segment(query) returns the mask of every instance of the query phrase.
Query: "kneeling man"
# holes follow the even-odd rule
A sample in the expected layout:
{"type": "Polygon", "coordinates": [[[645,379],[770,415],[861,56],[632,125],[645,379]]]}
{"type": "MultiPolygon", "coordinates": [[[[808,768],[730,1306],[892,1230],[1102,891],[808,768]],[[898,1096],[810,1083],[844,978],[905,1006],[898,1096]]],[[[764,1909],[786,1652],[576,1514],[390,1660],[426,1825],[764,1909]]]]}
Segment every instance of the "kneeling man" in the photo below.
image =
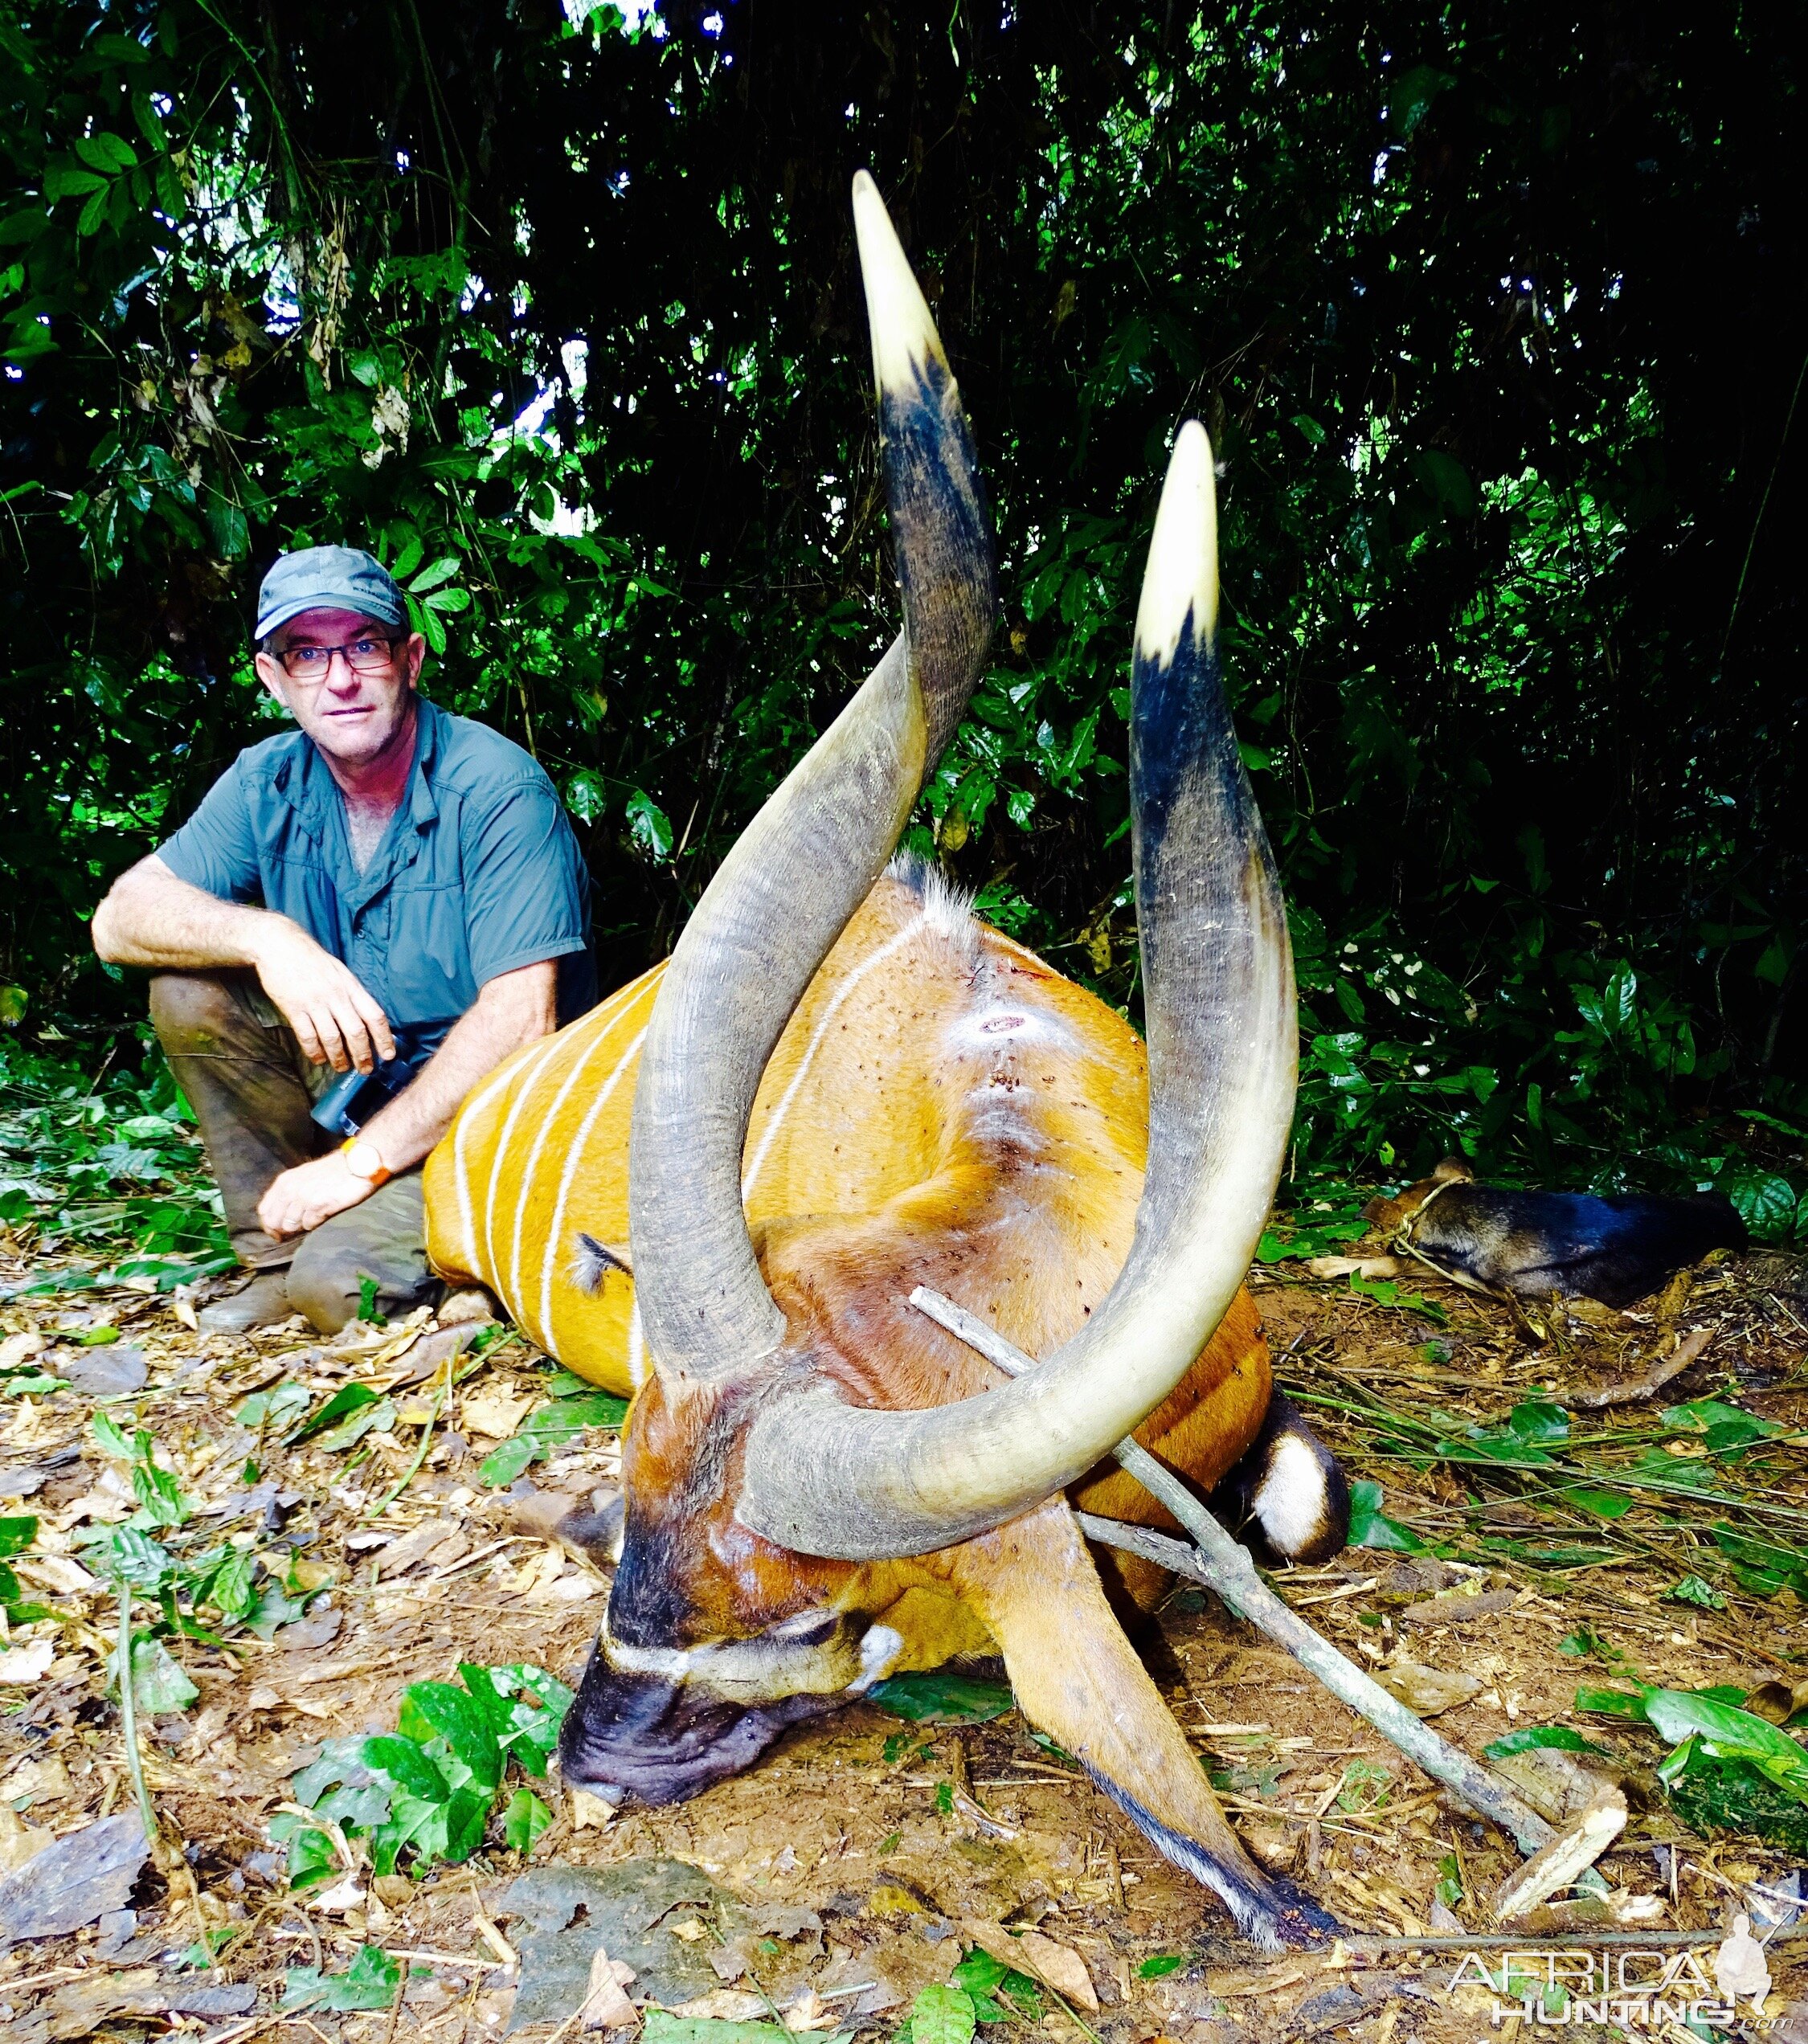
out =
{"type": "Polygon", "coordinates": [[[92,941],[104,960],[152,968],[151,1016],[173,1069],[199,1122],[236,1253],[255,1274],[245,1288],[201,1315],[211,1331],[242,1331],[301,1313],[321,1332],[336,1331],[357,1311],[365,1278],[390,1314],[433,1295],[424,1250],[420,1166],[472,1086],[505,1057],[593,1003],[587,873],[554,789],[534,759],[491,730],[427,703],[415,691],[425,649],[395,580],[368,553],[323,546],[281,557],[263,583],[256,628],[259,677],[300,726],[244,750],[178,833],[118,880],[93,917],[92,941]],[[312,1112],[353,1069],[374,1077],[329,1130],[312,1112]]]}

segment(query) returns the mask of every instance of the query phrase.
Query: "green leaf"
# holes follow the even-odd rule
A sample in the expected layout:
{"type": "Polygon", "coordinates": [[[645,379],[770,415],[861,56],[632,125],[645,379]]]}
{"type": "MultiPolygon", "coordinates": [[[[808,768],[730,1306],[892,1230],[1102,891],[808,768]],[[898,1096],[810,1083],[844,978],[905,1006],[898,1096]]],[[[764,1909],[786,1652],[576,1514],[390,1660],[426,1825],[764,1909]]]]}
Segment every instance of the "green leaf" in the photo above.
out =
{"type": "Polygon", "coordinates": [[[1644,1693],[1583,1686],[1576,1690],[1574,1708],[1579,1711],[1642,1719],[1646,1716],[1644,1693]]]}
{"type": "Polygon", "coordinates": [[[436,591],[424,599],[425,607],[428,611],[446,615],[460,613],[469,608],[472,602],[471,593],[464,588],[454,587],[436,591]]]}
{"type": "Polygon", "coordinates": [[[287,1435],[286,1445],[296,1446],[362,1408],[379,1401],[380,1394],[368,1384],[354,1381],[341,1388],[301,1425],[287,1435]]]}
{"type": "Polygon", "coordinates": [[[1704,1752],[1715,1759],[1741,1760],[1754,1767],[1788,1794],[1808,1805],[1808,1754],[1782,1731],[1753,1714],[1699,1694],[1658,1688],[1643,1698],[1644,1715],[1663,1737],[1679,1743],[1698,1737],[1704,1752]]]}
{"type": "Polygon", "coordinates": [[[39,1522],[34,1515],[0,1517],[0,1558],[22,1553],[29,1548],[36,1535],[39,1522]]]}
{"type": "Polygon", "coordinates": [[[305,1610],[305,1599],[291,1596],[274,1578],[267,1577],[259,1586],[251,1606],[243,1617],[249,1630],[267,1642],[270,1641],[277,1629],[301,1617],[305,1610]]]}
{"type": "Polygon", "coordinates": [[[393,1399],[383,1398],[374,1404],[362,1407],[339,1425],[315,1440],[316,1449],[323,1453],[341,1453],[350,1448],[371,1432],[386,1432],[394,1426],[399,1410],[393,1399]]]}
{"type": "Polygon", "coordinates": [[[139,161],[136,151],[124,138],[108,130],[92,136],[76,137],[72,145],[76,155],[96,170],[110,174],[134,168],[139,161]]]}
{"type": "Polygon", "coordinates": [[[1144,1979],[1156,1979],[1164,1977],[1180,1969],[1188,1963],[1187,1955],[1177,1954],[1156,1954],[1144,1959],[1137,1967],[1138,1977],[1144,1979]]]}
{"type": "Polygon", "coordinates": [[[1595,1486],[1581,1486],[1565,1488],[1556,1494],[1558,1498],[1600,1519],[1612,1521],[1618,1519],[1633,1509],[1637,1501],[1626,1493],[1604,1490],[1595,1486]]]}
{"type": "Polygon", "coordinates": [[[134,1458],[134,1448],[120,1426],[105,1412],[96,1412],[91,1421],[91,1429],[98,1445],[110,1458],[129,1461],[134,1458]]]}
{"type": "Polygon", "coordinates": [[[931,1985],[920,1990],[911,2008],[910,2020],[914,2044],[971,2044],[976,2019],[972,2000],[963,1989],[948,1985],[931,1985]]]}
{"type": "Polygon", "coordinates": [[[359,1760],[373,1774],[382,1776],[405,1795],[427,1803],[439,1804],[448,1801],[452,1789],[435,1761],[416,1739],[398,1734],[372,1735],[358,1743],[359,1760]]]}
{"type": "Polygon", "coordinates": [[[334,1842],[330,1834],[319,1825],[285,1812],[270,1819],[269,1833],[274,1843],[288,1846],[287,1870],[290,1887],[301,1892],[331,1881],[341,1870],[334,1842]]]}
{"type": "Polygon", "coordinates": [[[200,1693],[161,1640],[141,1638],[134,1641],[132,1659],[134,1699],[138,1711],[153,1715],[186,1711],[200,1693]]]}
{"type": "Polygon", "coordinates": [[[313,1395],[301,1384],[285,1382],[244,1399],[233,1416],[243,1426],[278,1433],[309,1409],[313,1395]]]}
{"type": "Polygon", "coordinates": [[[673,832],[669,817],[644,791],[637,788],[630,795],[625,808],[631,839],[640,848],[658,861],[669,856],[673,844],[673,832]]]}
{"type": "Polygon", "coordinates": [[[442,1738],[453,1756],[480,1785],[493,1793],[501,1780],[502,1760],[497,1739],[480,1705],[467,1690],[445,1682],[430,1682],[411,1684],[403,1692],[397,1727],[402,1735],[423,1743],[435,1737],[442,1738]]]}
{"type": "Polygon", "coordinates": [[[1726,1599],[1699,1575],[1690,1573],[1663,1592],[1665,1597],[1704,1609],[1718,1610],[1725,1609],[1726,1599]]]}
{"type": "Polygon", "coordinates": [[[157,1591],[175,1572],[175,1563],[168,1551],[135,1526],[127,1525],[115,1527],[100,1540],[84,1550],[84,1558],[93,1568],[112,1580],[145,1591],[157,1591]]]}
{"type": "Polygon", "coordinates": [[[1716,1189],[1724,1194],[1738,1211],[1754,1237],[1763,1241],[1786,1241],[1794,1234],[1798,1194],[1788,1179],[1752,1167],[1741,1167],[1724,1174],[1716,1182],[1716,1189]]]}
{"type": "Polygon", "coordinates": [[[329,1976],[313,1966],[287,1969],[284,1989],[279,2006],[285,2013],[317,2009],[333,2012],[388,2009],[394,2005],[402,1986],[402,1966],[377,1946],[362,1945],[346,1973],[329,1976]]]}
{"type": "Polygon", "coordinates": [[[970,1677],[945,1668],[898,1675],[877,1683],[868,1693],[868,1699],[890,1715],[913,1723],[984,1722],[1002,1716],[1016,1707],[1010,1687],[970,1677]]]}
{"type": "Polygon", "coordinates": [[[503,1817],[504,1841],[510,1850],[526,1854],[552,1821],[552,1813],[546,1805],[530,1789],[524,1787],[517,1790],[508,1803],[503,1817]]]}
{"type": "Polygon", "coordinates": [[[1383,1500],[1382,1486],[1371,1480],[1361,1480],[1350,1486],[1351,1515],[1348,1543],[1351,1547],[1409,1552],[1424,1551],[1425,1543],[1409,1527],[1385,1516],[1381,1509],[1383,1500]]]}
{"type": "Polygon", "coordinates": [[[45,175],[45,194],[51,200],[104,192],[109,189],[108,178],[92,170],[64,164],[51,166],[45,175]]]}
{"type": "Polygon", "coordinates": [[[456,554],[446,554],[438,557],[412,578],[407,584],[410,592],[418,596],[435,589],[459,572],[463,565],[462,558],[456,554]]]}
{"type": "Polygon", "coordinates": [[[206,1597],[226,1618],[242,1620],[248,1614],[254,1603],[255,1559],[250,1550],[231,1550],[207,1584],[206,1597]]]}
{"type": "Polygon", "coordinates": [[[1605,1750],[1570,1727],[1558,1726],[1520,1727],[1488,1744],[1483,1749],[1487,1758],[1499,1760],[1522,1752],[1535,1750],[1551,1750],[1600,1754],[1605,1750]]]}

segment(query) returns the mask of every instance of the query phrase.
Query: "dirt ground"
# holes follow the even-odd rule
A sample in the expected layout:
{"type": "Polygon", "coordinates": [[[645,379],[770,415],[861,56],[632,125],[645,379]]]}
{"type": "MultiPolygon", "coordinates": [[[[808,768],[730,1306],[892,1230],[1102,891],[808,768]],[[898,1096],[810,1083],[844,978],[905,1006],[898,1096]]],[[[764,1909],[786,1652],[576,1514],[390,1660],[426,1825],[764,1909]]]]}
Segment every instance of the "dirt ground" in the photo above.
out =
{"type": "MultiPolygon", "coordinates": [[[[319,1586],[305,1617],[260,1639],[177,1644],[195,1700],[141,1727],[156,1806],[182,1852],[140,1875],[130,1921],[18,1944],[0,1961],[0,2034],[23,2044],[97,2033],[389,2041],[419,2036],[459,2044],[508,2031],[527,1963],[507,1895],[527,1862],[495,1841],[465,1865],[361,1882],[312,1902],[291,1894],[266,1826],[292,1797],[290,1774],[330,1736],[393,1730],[401,1690],[468,1662],[535,1662],[574,1683],[603,1608],[606,1580],[522,1527],[536,1496],[607,1492],[619,1466],[614,1435],[595,1429],[505,1491],[479,1484],[481,1457],[542,1394],[547,1366],[517,1342],[498,1344],[436,1424],[406,1382],[419,1328],[366,1329],[323,1344],[299,1324],[252,1339],[200,1336],[182,1322],[195,1302],[125,1290],[18,1298],[0,1312],[6,1337],[42,1335],[47,1368],[96,1325],[143,1353],[146,1388],[107,1407],[125,1425],[136,1411],[198,1515],[296,1554],[294,1580],[319,1586]],[[393,1385],[398,1417],[350,1454],[309,1443],[287,1453],[231,1416],[248,1395],[288,1380],[318,1392],[360,1379],[393,1385]],[[274,2007],[288,1967],[341,1968],[372,1943],[419,1969],[395,2011],[282,2015],[274,2007]],[[181,2009],[150,2007],[172,1978],[242,1992],[181,2009]],[[213,1972],[179,1964],[204,1925],[229,1934],[213,1972]]],[[[1099,2007],[1055,2006],[1037,2023],[1053,2041],[1356,2037],[1368,2044],[1515,2034],[1524,2017],[1475,1982],[1451,1989],[1462,1951],[1397,1942],[1495,1932],[1487,1902],[1519,1856],[1213,1597],[1180,1590],[1137,1641],[1256,1857],[1306,1886],[1351,1933],[1327,1950],[1269,1960],[1234,1940],[1222,1911],[1012,1712],[989,1722],[913,1725],[864,1704],[796,1731],[749,1772],[680,1807],[603,1817],[547,1790],[556,1817],[530,1856],[535,1868],[685,1862],[740,1906],[738,1939],[678,1912],[678,1936],[710,1942],[719,2015],[791,2014],[889,2038],[922,1985],[946,1979],[963,1949],[1026,1925],[1080,1957],[1099,2007]]],[[[1808,1613],[1790,1589],[1758,1598],[1717,1577],[1719,1609],[1668,1595],[1712,1514],[1655,1493],[1618,1520],[1596,1521],[1514,1478],[1405,1453],[1376,1411],[1488,1426],[1519,1403],[1629,1383],[1705,1329],[1696,1359],[1653,1398],[1597,1409],[1589,1424],[1651,1426],[1665,1404],[1712,1395],[1789,1431],[1808,1425],[1802,1268],[1774,1257],[1705,1270],[1655,1306],[1532,1329],[1495,1303],[1425,1282],[1432,1314],[1267,1269],[1254,1279],[1283,1380],[1385,1510],[1444,1555],[1364,1548],[1274,1578],[1284,1596],[1355,1660],[1378,1670],[1406,1662],[1475,1679],[1436,1725],[1472,1755],[1516,1726],[1571,1724],[1643,1760],[1623,1774],[1631,1820],[1599,1865],[1612,1904],[1583,1898],[1549,1921],[1581,1948],[1699,1931],[1705,1964],[1736,1911],[1794,1874],[1796,1861],[1749,1837],[1692,1834],[1654,1791],[1657,1739],[1577,1714],[1576,1688],[1630,1664],[1645,1681],[1682,1689],[1808,1675],[1808,1613]]],[[[61,1838],[131,1804],[119,1711],[106,1694],[114,1600],[73,1558],[85,1540],[133,1509],[129,1486],[90,1431],[97,1400],[69,1389],[0,1404],[0,1511],[36,1515],[39,1536],[13,1565],[62,1616],[13,1629],[10,1650],[51,1641],[48,1667],[0,1693],[0,1823],[61,1838]]],[[[1771,1944],[1770,2034],[1808,2039],[1808,1944],[1771,1944]]],[[[1799,1448],[1775,1490],[1808,1506],[1799,1448]]],[[[0,1283],[17,1288],[36,1273],[0,1257],[0,1283]]]]}

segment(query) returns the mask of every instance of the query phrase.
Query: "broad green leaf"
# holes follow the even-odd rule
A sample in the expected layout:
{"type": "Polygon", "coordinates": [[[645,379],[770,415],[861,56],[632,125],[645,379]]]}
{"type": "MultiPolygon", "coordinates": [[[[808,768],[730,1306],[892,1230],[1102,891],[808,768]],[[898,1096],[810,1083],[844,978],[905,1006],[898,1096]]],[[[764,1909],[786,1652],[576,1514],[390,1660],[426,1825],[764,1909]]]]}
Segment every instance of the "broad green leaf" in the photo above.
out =
{"type": "Polygon", "coordinates": [[[333,2012],[388,2009],[394,2005],[402,1986],[403,1975],[401,1965],[377,1946],[362,1945],[346,1973],[327,1975],[314,1966],[288,1968],[279,2007],[286,2013],[315,2009],[333,2012]]]}
{"type": "Polygon", "coordinates": [[[234,1416],[241,1426],[279,1433],[308,1410],[313,1396],[301,1384],[285,1382],[246,1398],[239,1405],[234,1416]]]}
{"type": "Polygon", "coordinates": [[[1351,1515],[1348,1542],[1350,1547],[1409,1552],[1422,1551],[1426,1543],[1408,1527],[1382,1514],[1383,1491],[1381,1485],[1370,1480],[1361,1480],[1350,1486],[1351,1515]]]}
{"type": "Polygon", "coordinates": [[[1715,1759],[1741,1760],[1753,1765],[1786,1793],[1808,1805],[1808,1754],[1782,1731],[1753,1714],[1699,1694],[1660,1688],[1649,1692],[1643,1699],[1645,1715],[1663,1737],[1680,1743],[1698,1737],[1703,1751],[1715,1759]]]}
{"type": "Polygon", "coordinates": [[[1556,1493],[1558,1498],[1600,1519],[1616,1521],[1634,1508],[1637,1501],[1628,1494],[1589,1486],[1569,1486],[1556,1493]]]}
{"type": "Polygon", "coordinates": [[[133,1696],[138,1711],[151,1715],[185,1711],[200,1694],[162,1640],[140,1638],[134,1641],[133,1653],[133,1696]]]}
{"type": "Polygon", "coordinates": [[[1154,1979],[1164,1977],[1180,1969],[1188,1963],[1187,1955],[1171,1954],[1156,1954],[1144,1959],[1137,1967],[1138,1977],[1144,1979],[1154,1979]]]}
{"type": "Polygon", "coordinates": [[[51,166],[45,174],[45,193],[51,200],[91,194],[108,190],[109,179],[93,170],[68,164],[51,166]]]}
{"type": "Polygon", "coordinates": [[[1787,1241],[1794,1233],[1799,1194],[1788,1179],[1750,1167],[1741,1167],[1723,1175],[1715,1187],[1732,1201],[1755,1238],[1766,1241],[1787,1241]]]}
{"type": "Polygon", "coordinates": [[[1577,1688],[1573,1707],[1580,1711],[1642,1719],[1646,1715],[1644,1693],[1584,1686],[1577,1688]]]}
{"type": "Polygon", "coordinates": [[[436,589],[460,571],[463,565],[462,558],[457,554],[444,554],[436,558],[409,581],[407,586],[409,591],[418,597],[436,589]]]}
{"type": "Polygon", "coordinates": [[[1691,1572],[1664,1592],[1665,1597],[1709,1609],[1725,1609],[1725,1597],[1700,1576],[1691,1572]]]}
{"type": "Polygon", "coordinates": [[[524,1787],[517,1790],[507,1805],[503,1818],[504,1839],[509,1850],[526,1854],[553,1820],[550,1810],[532,1791],[524,1787]]]}
{"type": "Polygon", "coordinates": [[[39,1521],[34,1515],[0,1517],[0,1558],[22,1553],[30,1547],[37,1534],[39,1521]]]}
{"type": "Polygon", "coordinates": [[[299,1892],[329,1883],[342,1870],[331,1835],[317,1824],[289,1813],[280,1813],[270,1820],[269,1832],[274,1843],[288,1846],[287,1872],[290,1887],[299,1892]]]}
{"type": "Polygon", "coordinates": [[[636,844],[656,860],[669,856],[673,844],[673,831],[669,817],[644,791],[636,788],[628,798],[626,811],[630,836],[636,844]]]}
{"type": "Polygon", "coordinates": [[[382,1776],[409,1797],[429,1803],[443,1803],[449,1798],[451,1788],[433,1760],[416,1739],[398,1734],[373,1735],[357,1743],[360,1760],[372,1773],[382,1776]]]}
{"type": "Polygon", "coordinates": [[[356,1382],[345,1384],[287,1437],[287,1445],[292,1446],[301,1444],[369,1405],[378,1402],[380,1394],[368,1384],[356,1382]]]}
{"type": "Polygon", "coordinates": [[[493,1792],[501,1779],[502,1761],[496,1736],[478,1703],[467,1690],[442,1682],[412,1683],[403,1692],[397,1727],[401,1735],[423,1743],[435,1737],[443,1738],[452,1753],[480,1786],[493,1792]]]}
{"type": "Polygon", "coordinates": [[[244,1621],[252,1631],[268,1643],[279,1628],[301,1617],[305,1611],[305,1599],[291,1596],[275,1579],[267,1576],[257,1587],[251,1607],[244,1615],[244,1621]]]}
{"type": "Polygon", "coordinates": [[[868,1692],[869,1699],[890,1715],[914,1723],[984,1722],[1003,1715],[1015,1707],[1015,1698],[1008,1686],[972,1678],[945,1667],[932,1670],[897,1675],[880,1682],[868,1692]]]}
{"type": "Polygon", "coordinates": [[[963,1989],[948,1985],[931,1985],[920,1990],[912,2005],[910,2018],[914,2044],[970,2044],[976,2026],[973,2001],[963,1989]]]}
{"type": "Polygon", "coordinates": [[[1551,1750],[1600,1754],[1605,1750],[1570,1727],[1558,1726],[1518,1727],[1488,1744],[1483,1749],[1486,1756],[1497,1760],[1527,1750],[1551,1750]]]}

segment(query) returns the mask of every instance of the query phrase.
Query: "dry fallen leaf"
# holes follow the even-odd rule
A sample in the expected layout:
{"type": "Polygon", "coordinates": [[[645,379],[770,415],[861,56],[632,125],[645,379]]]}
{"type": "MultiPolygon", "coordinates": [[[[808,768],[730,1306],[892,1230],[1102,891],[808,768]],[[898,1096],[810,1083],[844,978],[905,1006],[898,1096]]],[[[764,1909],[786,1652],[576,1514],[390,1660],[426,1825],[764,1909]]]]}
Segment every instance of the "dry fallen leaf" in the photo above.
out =
{"type": "Polygon", "coordinates": [[[0,1372],[13,1370],[42,1351],[47,1345],[44,1336],[35,1329],[9,1336],[0,1343],[0,1372]]]}
{"type": "Polygon", "coordinates": [[[1413,1662],[1401,1660],[1375,1672],[1375,1681],[1394,1699],[1421,1718],[1431,1717],[1475,1697],[1482,1688],[1481,1681],[1475,1675],[1435,1669],[1413,1662]]]}
{"type": "Polygon", "coordinates": [[[0,1649],[0,1686],[31,1686],[42,1681],[57,1655],[54,1642],[47,1638],[38,1638],[22,1645],[0,1649]]]}
{"type": "Polygon", "coordinates": [[[603,1946],[597,1946],[591,1958],[586,1997],[579,2012],[579,2027],[584,2031],[631,2027],[637,2020],[636,2011],[624,1989],[635,1978],[634,1970],[619,1960],[612,1960],[603,1946]]]}
{"type": "Polygon", "coordinates": [[[513,1435],[534,1401],[493,1385],[465,1396],[459,1404],[459,1425],[466,1435],[494,1441],[503,1441],[513,1435]]]}
{"type": "Polygon", "coordinates": [[[7,1801],[0,1801],[0,1876],[24,1866],[54,1842],[52,1832],[27,1825],[7,1801]]]}
{"type": "Polygon", "coordinates": [[[1016,1941],[1029,1971],[1071,2002],[1094,2014],[1098,2012],[1100,2005],[1086,1964],[1076,1952],[1039,1933],[1026,1932],[1016,1941]]]}
{"type": "Polygon", "coordinates": [[[0,1798],[14,1809],[63,1799],[73,1793],[73,1783],[63,1760],[58,1756],[24,1758],[14,1766],[0,1786],[0,1798]]]}
{"type": "Polygon", "coordinates": [[[731,1989],[718,1989],[676,2006],[669,2013],[684,2018],[742,2022],[757,2019],[768,2013],[763,1997],[731,1989]]]}
{"type": "Polygon", "coordinates": [[[606,1830],[612,1821],[616,1813],[613,1805],[588,1791],[579,1788],[568,1792],[568,1803],[574,1829],[579,1831],[590,1829],[606,1830]]]}

